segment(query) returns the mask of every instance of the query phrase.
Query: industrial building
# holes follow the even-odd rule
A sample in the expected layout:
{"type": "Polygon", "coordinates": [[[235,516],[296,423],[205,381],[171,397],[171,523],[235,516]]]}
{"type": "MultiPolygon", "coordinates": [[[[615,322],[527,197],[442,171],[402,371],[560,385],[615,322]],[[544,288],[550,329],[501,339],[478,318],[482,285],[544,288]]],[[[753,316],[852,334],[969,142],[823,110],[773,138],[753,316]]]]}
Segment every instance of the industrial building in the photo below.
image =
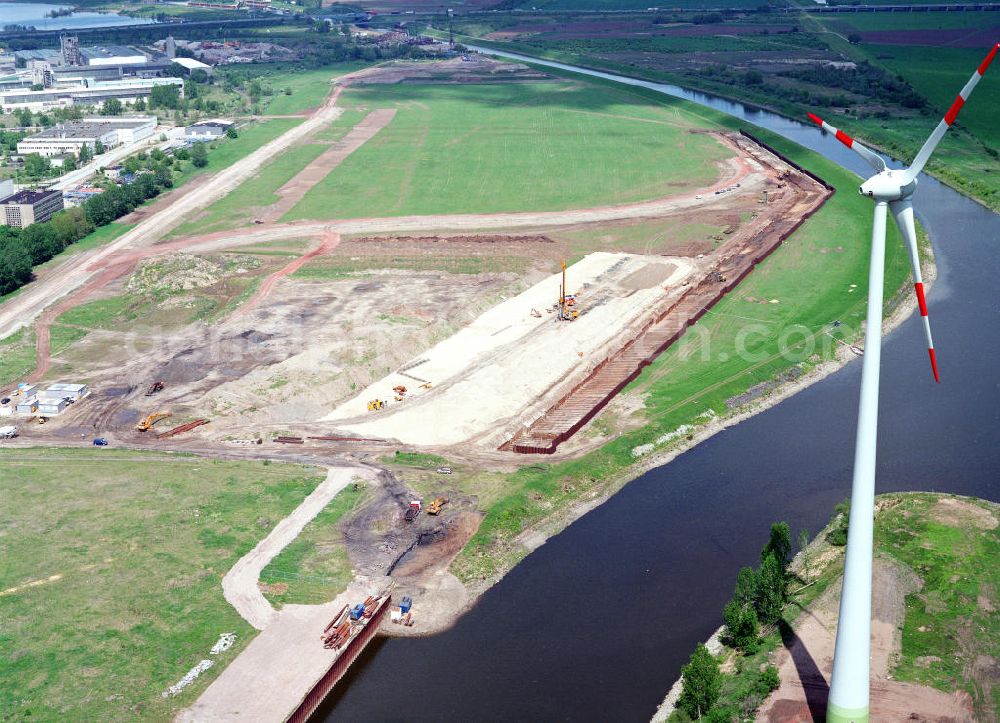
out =
{"type": "Polygon", "coordinates": [[[89,117],[79,121],[66,121],[24,139],[17,144],[17,153],[22,154],[36,153],[45,157],[52,157],[67,154],[79,154],[84,145],[93,150],[98,141],[107,149],[123,144],[133,143],[149,137],[153,134],[157,121],[155,117],[147,116],[135,117],[89,117]]]}
{"type": "Polygon", "coordinates": [[[203,70],[209,75],[213,74],[213,70],[212,66],[197,60],[191,58],[181,57],[172,58],[172,63],[176,64],[184,69],[186,75],[190,75],[196,70],[203,70]]]}
{"type": "Polygon", "coordinates": [[[184,131],[185,138],[190,140],[207,141],[219,138],[223,136],[229,128],[233,127],[234,122],[216,119],[212,120],[201,121],[186,127],[184,131]]]}
{"type": "Polygon", "coordinates": [[[96,46],[83,48],[79,51],[83,57],[85,66],[106,66],[140,64],[146,63],[149,58],[145,53],[132,47],[120,46],[96,46]]]}
{"type": "Polygon", "coordinates": [[[34,91],[23,89],[0,91],[0,110],[9,111],[24,108],[36,112],[58,107],[68,107],[76,105],[97,105],[114,98],[129,106],[140,98],[147,99],[154,87],[165,85],[174,85],[183,93],[183,79],[168,76],[166,78],[131,78],[112,81],[95,81],[88,79],[83,79],[77,84],[34,91]]]}
{"type": "Polygon", "coordinates": [[[22,190],[7,198],[0,201],[0,224],[24,229],[34,223],[47,221],[54,214],[63,209],[63,200],[61,191],[42,191],[22,190]]]}
{"type": "Polygon", "coordinates": [[[86,384],[58,382],[51,385],[43,392],[38,393],[40,396],[45,395],[59,396],[62,398],[67,398],[76,401],[85,396],[88,392],[88,388],[86,384]]]}

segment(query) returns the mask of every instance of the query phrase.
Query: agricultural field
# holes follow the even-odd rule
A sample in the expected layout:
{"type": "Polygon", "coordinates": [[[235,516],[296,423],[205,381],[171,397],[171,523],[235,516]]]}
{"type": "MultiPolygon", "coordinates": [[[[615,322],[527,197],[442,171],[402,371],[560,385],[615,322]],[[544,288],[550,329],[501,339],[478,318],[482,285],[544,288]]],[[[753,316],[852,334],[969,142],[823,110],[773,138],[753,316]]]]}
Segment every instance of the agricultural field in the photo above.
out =
{"type": "Polygon", "coordinates": [[[6,551],[0,564],[0,612],[6,659],[0,699],[0,718],[13,719],[121,720],[131,718],[168,721],[178,708],[190,703],[218,672],[256,633],[223,598],[220,577],[325,477],[320,469],[295,465],[210,460],[164,453],[50,448],[43,450],[1,450],[0,521],[6,551]],[[214,658],[218,663],[179,697],[165,699],[160,695],[203,658],[214,658]],[[236,632],[236,645],[216,658],[208,653],[222,633],[236,632]],[[71,465],[72,479],[64,473],[71,465]]]}
{"type": "Polygon", "coordinates": [[[705,184],[717,175],[713,162],[730,154],[709,138],[687,133],[699,123],[697,117],[676,105],[652,103],[626,90],[569,82],[480,85],[409,85],[352,87],[340,97],[347,108],[396,108],[393,121],[311,190],[283,220],[548,210],[632,202],[671,194],[671,189],[705,184]]]}

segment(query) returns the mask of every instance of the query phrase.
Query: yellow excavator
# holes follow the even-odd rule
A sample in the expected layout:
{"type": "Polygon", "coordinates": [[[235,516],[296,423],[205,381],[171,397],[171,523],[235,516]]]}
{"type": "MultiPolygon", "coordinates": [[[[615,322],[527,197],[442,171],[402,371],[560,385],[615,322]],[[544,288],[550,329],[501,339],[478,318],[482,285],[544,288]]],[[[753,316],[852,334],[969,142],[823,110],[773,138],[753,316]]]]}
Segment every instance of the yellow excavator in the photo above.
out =
{"type": "Polygon", "coordinates": [[[443,497],[436,497],[426,510],[429,515],[438,515],[441,511],[442,507],[448,502],[448,499],[443,497]]]}
{"type": "Polygon", "coordinates": [[[375,399],[370,401],[369,400],[367,407],[368,411],[376,412],[381,410],[387,405],[384,401],[380,399],[375,399]]]}
{"type": "Polygon", "coordinates": [[[155,412],[142,419],[136,427],[138,431],[147,431],[158,421],[165,418],[171,417],[173,413],[167,412],[155,412]]]}

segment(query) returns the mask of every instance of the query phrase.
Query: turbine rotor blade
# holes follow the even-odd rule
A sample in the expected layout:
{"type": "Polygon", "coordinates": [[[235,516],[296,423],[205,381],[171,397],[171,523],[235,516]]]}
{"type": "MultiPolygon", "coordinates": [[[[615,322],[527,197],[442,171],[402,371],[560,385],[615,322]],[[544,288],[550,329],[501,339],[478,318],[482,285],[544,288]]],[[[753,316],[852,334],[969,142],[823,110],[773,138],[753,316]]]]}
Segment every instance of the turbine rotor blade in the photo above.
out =
{"type": "Polygon", "coordinates": [[[887,169],[884,159],[873,151],[857,141],[852,137],[831,125],[812,113],[807,113],[809,119],[821,127],[823,130],[832,134],[843,144],[854,151],[860,156],[877,172],[881,172],[887,169]]]}
{"type": "Polygon", "coordinates": [[[929,321],[920,265],[912,204],[909,200],[891,202],[890,206],[901,233],[908,248],[914,280],[914,287],[924,328],[933,375],[936,382],[940,382],[933,341],[929,321]]]}
{"type": "Polygon", "coordinates": [[[912,181],[922,170],[933,152],[955,120],[959,112],[963,106],[997,54],[1000,43],[996,43],[956,98],[943,118],[925,142],[904,175],[904,184],[912,181]]]}

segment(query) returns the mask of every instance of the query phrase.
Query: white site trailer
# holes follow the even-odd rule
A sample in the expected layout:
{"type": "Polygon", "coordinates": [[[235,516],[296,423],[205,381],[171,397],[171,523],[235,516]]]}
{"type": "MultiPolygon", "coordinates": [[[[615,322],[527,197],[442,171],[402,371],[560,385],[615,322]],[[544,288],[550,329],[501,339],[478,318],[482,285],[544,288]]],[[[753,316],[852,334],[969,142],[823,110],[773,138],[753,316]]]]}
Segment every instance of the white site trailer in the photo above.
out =
{"type": "Polygon", "coordinates": [[[0,439],[11,439],[17,436],[17,426],[4,426],[0,428],[0,439]]]}

